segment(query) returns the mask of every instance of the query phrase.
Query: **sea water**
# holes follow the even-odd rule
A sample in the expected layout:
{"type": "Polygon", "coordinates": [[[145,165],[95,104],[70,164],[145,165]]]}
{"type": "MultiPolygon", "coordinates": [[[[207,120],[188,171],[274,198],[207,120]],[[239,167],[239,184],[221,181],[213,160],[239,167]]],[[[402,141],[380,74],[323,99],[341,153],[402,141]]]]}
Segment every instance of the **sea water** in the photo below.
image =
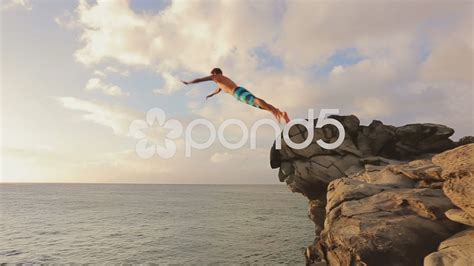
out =
{"type": "Polygon", "coordinates": [[[98,263],[231,264],[304,264],[303,250],[314,238],[314,227],[306,212],[307,201],[301,194],[293,194],[283,185],[142,185],[120,184],[0,184],[0,263],[98,263]]]}

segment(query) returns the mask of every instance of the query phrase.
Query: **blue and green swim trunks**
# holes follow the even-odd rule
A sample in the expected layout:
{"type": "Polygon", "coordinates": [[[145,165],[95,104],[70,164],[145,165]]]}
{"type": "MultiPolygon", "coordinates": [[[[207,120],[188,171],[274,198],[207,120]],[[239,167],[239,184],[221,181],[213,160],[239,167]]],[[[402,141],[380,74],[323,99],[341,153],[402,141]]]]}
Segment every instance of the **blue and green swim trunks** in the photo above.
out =
{"type": "Polygon", "coordinates": [[[255,96],[247,90],[245,88],[238,86],[240,87],[236,87],[233,93],[233,95],[237,100],[245,103],[250,105],[261,109],[261,107],[255,104],[254,105],[255,96]]]}

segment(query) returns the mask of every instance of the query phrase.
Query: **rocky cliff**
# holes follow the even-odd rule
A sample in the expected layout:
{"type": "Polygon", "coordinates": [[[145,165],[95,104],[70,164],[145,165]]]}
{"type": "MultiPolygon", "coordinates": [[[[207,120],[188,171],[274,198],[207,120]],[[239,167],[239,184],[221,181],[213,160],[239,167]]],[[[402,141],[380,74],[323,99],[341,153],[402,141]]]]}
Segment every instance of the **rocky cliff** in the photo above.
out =
{"type": "MultiPolygon", "coordinates": [[[[279,180],[287,183],[292,191],[304,194],[309,200],[308,215],[315,224],[315,241],[307,249],[305,254],[308,264],[351,265],[451,265],[474,265],[474,231],[470,228],[474,223],[474,150],[473,137],[466,137],[457,142],[449,140],[454,130],[446,126],[435,124],[411,124],[399,127],[385,125],[377,120],[366,126],[360,125],[359,118],[353,116],[331,116],[342,123],[346,132],[342,145],[333,150],[325,150],[315,143],[319,138],[330,144],[338,138],[338,130],[333,125],[314,130],[313,143],[304,149],[292,149],[283,140],[281,149],[271,148],[271,167],[279,169],[279,180]]],[[[309,135],[304,126],[296,125],[288,132],[292,141],[301,142],[309,135]]]]}

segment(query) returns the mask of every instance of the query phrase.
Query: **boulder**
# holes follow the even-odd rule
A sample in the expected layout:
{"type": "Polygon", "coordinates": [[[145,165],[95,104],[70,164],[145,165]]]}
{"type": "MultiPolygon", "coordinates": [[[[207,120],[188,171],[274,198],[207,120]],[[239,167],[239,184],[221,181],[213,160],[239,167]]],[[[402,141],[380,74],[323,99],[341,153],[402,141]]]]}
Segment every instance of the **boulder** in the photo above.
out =
{"type": "Polygon", "coordinates": [[[425,256],[424,263],[425,266],[442,266],[446,265],[467,266],[474,265],[474,228],[470,228],[472,229],[465,230],[452,236],[441,243],[439,247],[437,252],[432,253],[426,257],[425,256]]]}
{"type": "Polygon", "coordinates": [[[447,217],[451,220],[460,223],[470,226],[474,226],[474,217],[470,215],[466,212],[460,209],[451,209],[446,212],[445,213],[446,217],[447,217]]]}

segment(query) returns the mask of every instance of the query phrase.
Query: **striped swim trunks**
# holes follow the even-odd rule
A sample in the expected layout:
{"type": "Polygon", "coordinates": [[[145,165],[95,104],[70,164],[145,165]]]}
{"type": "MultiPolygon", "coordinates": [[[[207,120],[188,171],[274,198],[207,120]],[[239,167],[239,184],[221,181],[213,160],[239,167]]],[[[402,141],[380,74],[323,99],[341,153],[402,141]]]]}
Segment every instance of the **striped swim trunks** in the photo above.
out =
{"type": "Polygon", "coordinates": [[[245,103],[258,108],[262,108],[261,107],[254,104],[254,102],[255,96],[243,87],[236,87],[233,93],[233,96],[238,100],[245,103]]]}

